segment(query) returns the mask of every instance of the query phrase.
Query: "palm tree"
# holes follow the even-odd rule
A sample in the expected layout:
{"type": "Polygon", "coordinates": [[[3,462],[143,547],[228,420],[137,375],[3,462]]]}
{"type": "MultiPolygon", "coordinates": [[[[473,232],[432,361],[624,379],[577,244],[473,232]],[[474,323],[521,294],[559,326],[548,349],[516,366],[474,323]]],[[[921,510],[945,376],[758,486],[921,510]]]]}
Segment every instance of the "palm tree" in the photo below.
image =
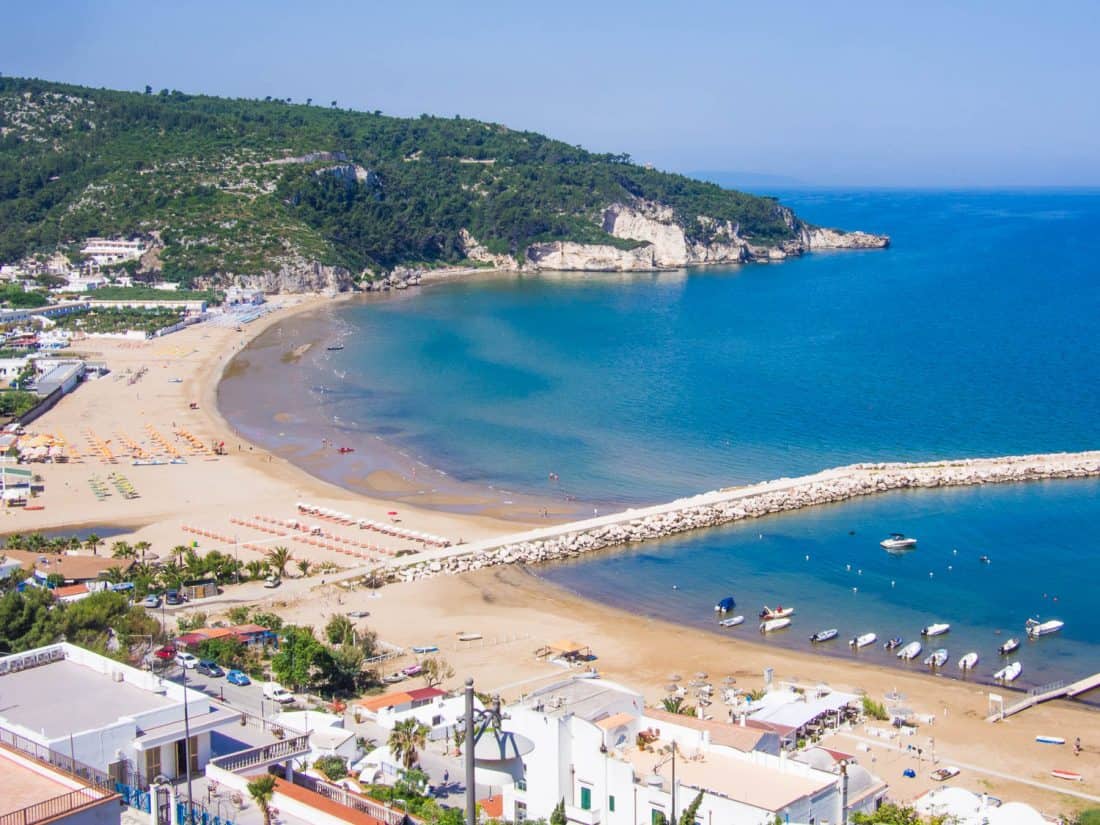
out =
{"type": "Polygon", "coordinates": [[[82,539],[75,535],[69,537],[68,542],[69,549],[73,551],[79,551],[83,547],[84,543],[82,539]]]}
{"type": "Polygon", "coordinates": [[[116,541],[111,544],[112,558],[127,559],[135,558],[136,554],[136,550],[127,541],[116,541]]]}
{"type": "Polygon", "coordinates": [[[44,536],[39,532],[33,532],[27,536],[24,542],[26,549],[33,552],[37,552],[42,550],[46,543],[44,536]]]}
{"type": "Polygon", "coordinates": [[[298,559],[296,564],[302,576],[305,577],[309,575],[311,568],[311,562],[306,559],[298,559]]]}
{"type": "Polygon", "coordinates": [[[272,819],[271,803],[275,792],[276,778],[270,774],[266,774],[256,779],[247,783],[248,792],[262,813],[264,825],[271,825],[272,819]]]}
{"type": "Polygon", "coordinates": [[[173,589],[178,588],[182,579],[183,571],[180,566],[173,561],[169,561],[159,570],[159,577],[165,589],[173,589]]]}
{"type": "Polygon", "coordinates": [[[199,578],[207,571],[203,560],[193,548],[187,548],[183,561],[183,566],[186,573],[190,578],[199,578]]]}
{"type": "Polygon", "coordinates": [[[177,545],[171,549],[171,553],[175,558],[177,564],[182,566],[183,562],[183,555],[190,549],[185,545],[177,545]]]}
{"type": "Polygon", "coordinates": [[[85,547],[91,551],[93,555],[97,555],[97,548],[104,543],[101,538],[96,534],[92,533],[85,538],[84,543],[85,547]]]}
{"type": "Polygon", "coordinates": [[[410,718],[396,724],[392,730],[388,740],[388,745],[391,752],[396,759],[400,760],[406,770],[411,769],[418,761],[418,750],[426,747],[427,739],[430,728],[414,718],[410,718]]]}
{"type": "Polygon", "coordinates": [[[25,549],[25,537],[20,533],[13,533],[8,535],[4,541],[4,547],[11,549],[25,549]]]}
{"type": "Polygon", "coordinates": [[[261,561],[253,559],[247,562],[244,567],[250,578],[255,579],[260,578],[265,567],[261,561]]]}
{"type": "Polygon", "coordinates": [[[663,699],[661,705],[665,712],[682,715],[695,715],[695,710],[691,706],[686,704],[681,696],[671,696],[663,699]]]}
{"type": "Polygon", "coordinates": [[[146,552],[152,547],[151,543],[147,541],[143,540],[135,543],[134,546],[135,551],[140,554],[140,559],[144,562],[146,552]]]}
{"type": "Polygon", "coordinates": [[[266,555],[269,563],[272,569],[280,579],[285,577],[286,567],[292,559],[292,553],[286,546],[276,546],[267,551],[266,555]]]}
{"type": "Polygon", "coordinates": [[[113,566],[105,571],[104,576],[107,582],[114,584],[120,584],[126,580],[126,575],[119,566],[113,566]]]}

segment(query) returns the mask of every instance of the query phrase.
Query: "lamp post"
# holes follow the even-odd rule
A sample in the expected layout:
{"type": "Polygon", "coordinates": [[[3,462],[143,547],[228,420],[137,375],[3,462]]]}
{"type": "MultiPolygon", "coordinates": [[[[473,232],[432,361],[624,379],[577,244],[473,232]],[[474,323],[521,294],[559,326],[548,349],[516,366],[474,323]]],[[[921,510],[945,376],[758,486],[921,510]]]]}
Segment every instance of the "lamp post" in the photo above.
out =
{"type": "Polygon", "coordinates": [[[658,762],[653,772],[658,773],[660,768],[671,760],[671,780],[669,825],[677,825],[676,816],[676,743],[673,739],[670,745],[670,753],[669,757],[658,762]]]}
{"type": "Polygon", "coordinates": [[[475,753],[477,741],[490,727],[499,733],[502,719],[499,696],[494,696],[491,708],[479,711],[474,710],[474,680],[468,677],[465,683],[465,708],[464,723],[466,735],[464,744],[465,748],[466,796],[466,825],[477,825],[476,804],[476,778],[475,753]]]}
{"type": "Polygon", "coordinates": [[[184,722],[185,732],[184,749],[186,768],[187,797],[189,809],[191,808],[192,802],[192,778],[191,755],[191,739],[189,731],[189,712],[187,694],[187,667],[181,667],[182,673],[183,698],[184,706],[184,722]]]}

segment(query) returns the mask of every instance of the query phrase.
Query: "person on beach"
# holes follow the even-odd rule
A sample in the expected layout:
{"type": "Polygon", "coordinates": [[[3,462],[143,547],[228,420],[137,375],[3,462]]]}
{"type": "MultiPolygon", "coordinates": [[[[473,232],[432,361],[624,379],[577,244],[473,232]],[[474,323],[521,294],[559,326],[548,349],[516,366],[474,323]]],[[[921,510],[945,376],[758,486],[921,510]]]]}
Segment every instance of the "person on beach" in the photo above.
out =
{"type": "Polygon", "coordinates": [[[1080,736],[1075,739],[1074,750],[1075,756],[1079,756],[1081,752],[1082,748],[1080,736]]]}

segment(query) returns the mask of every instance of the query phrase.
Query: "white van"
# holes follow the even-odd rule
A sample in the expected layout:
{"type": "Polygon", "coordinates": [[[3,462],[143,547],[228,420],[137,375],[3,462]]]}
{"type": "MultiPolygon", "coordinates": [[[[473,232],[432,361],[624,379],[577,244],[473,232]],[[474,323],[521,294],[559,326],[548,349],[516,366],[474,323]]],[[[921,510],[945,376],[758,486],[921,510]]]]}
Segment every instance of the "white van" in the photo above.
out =
{"type": "Polygon", "coordinates": [[[293,694],[287,690],[277,682],[265,682],[263,686],[263,697],[281,704],[287,704],[295,701],[293,694]]]}

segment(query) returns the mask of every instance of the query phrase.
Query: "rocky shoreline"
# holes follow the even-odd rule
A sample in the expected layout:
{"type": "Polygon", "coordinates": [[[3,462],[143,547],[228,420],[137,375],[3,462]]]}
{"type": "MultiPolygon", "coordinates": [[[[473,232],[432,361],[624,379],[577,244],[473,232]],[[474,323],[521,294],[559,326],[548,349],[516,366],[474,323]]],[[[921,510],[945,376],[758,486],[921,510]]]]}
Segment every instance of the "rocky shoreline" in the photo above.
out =
{"type": "Polygon", "coordinates": [[[743,520],[897,490],[1095,477],[1100,476],[1100,451],[917,463],[886,463],[849,465],[794,479],[779,479],[754,485],[711,492],[665,504],[523,533],[494,540],[457,546],[409,557],[406,566],[395,572],[398,578],[409,581],[445,574],[456,574],[502,564],[532,564],[571,558],[620,545],[663,538],[686,531],[713,527],[743,520]]]}

